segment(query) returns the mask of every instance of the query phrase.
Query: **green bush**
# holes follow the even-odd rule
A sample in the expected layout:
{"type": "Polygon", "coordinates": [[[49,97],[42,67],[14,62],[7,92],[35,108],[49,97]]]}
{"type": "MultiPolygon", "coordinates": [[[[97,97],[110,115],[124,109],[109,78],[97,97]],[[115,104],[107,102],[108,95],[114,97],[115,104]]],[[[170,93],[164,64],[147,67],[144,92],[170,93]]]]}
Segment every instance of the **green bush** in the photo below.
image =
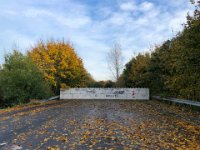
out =
{"type": "Polygon", "coordinates": [[[5,62],[2,69],[0,73],[0,91],[2,91],[4,105],[11,105],[9,106],[16,105],[16,104],[29,102],[30,99],[40,99],[45,98],[51,95],[50,88],[43,78],[43,74],[32,61],[32,60],[17,51],[14,51],[13,54],[10,54],[5,57],[5,62]]]}
{"type": "Polygon", "coordinates": [[[3,107],[4,102],[3,99],[3,94],[1,90],[1,87],[0,89],[0,108],[3,107]]]}

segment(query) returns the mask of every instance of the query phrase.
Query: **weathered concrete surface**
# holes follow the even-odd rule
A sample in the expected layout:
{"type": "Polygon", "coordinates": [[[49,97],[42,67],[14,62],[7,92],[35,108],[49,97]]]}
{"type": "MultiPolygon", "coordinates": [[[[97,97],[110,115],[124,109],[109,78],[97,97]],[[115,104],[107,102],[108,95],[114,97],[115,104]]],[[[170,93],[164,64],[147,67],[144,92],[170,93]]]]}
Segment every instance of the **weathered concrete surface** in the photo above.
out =
{"type": "Polygon", "coordinates": [[[147,88],[69,88],[71,89],[63,90],[61,88],[60,93],[60,99],[103,99],[103,100],[107,99],[111,99],[130,100],[149,100],[149,89],[147,88]]]}
{"type": "Polygon", "coordinates": [[[116,149],[174,149],[178,148],[187,149],[200,149],[200,112],[191,112],[178,107],[169,105],[154,101],[142,101],[96,100],[72,100],[70,101],[55,101],[43,106],[33,106],[15,110],[13,109],[6,111],[0,111],[0,149],[6,150],[7,149],[45,149],[49,148],[60,149],[107,149],[111,148],[116,149]]]}

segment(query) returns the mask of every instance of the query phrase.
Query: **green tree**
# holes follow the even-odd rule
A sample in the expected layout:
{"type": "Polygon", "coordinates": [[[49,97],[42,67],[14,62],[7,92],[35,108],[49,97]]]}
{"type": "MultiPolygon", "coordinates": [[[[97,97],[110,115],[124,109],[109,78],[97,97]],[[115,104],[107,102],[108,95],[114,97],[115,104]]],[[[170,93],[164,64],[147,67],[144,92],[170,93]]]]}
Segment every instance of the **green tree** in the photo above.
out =
{"type": "Polygon", "coordinates": [[[173,51],[173,55],[171,56],[171,60],[175,60],[177,61],[173,61],[172,66],[173,72],[167,77],[166,86],[170,91],[171,96],[172,95],[177,95],[178,97],[197,100],[200,100],[200,77],[199,79],[200,73],[200,41],[199,43],[200,35],[200,6],[198,5],[197,5],[195,10],[193,16],[188,15],[187,18],[187,22],[184,27],[184,30],[180,33],[177,36],[173,42],[171,47],[171,51],[173,51]]]}
{"type": "Polygon", "coordinates": [[[106,81],[105,80],[105,84],[104,87],[107,88],[114,88],[116,86],[115,82],[114,82],[110,80],[106,81]]]}
{"type": "Polygon", "coordinates": [[[27,102],[31,99],[40,99],[48,97],[50,94],[50,89],[49,87],[43,79],[43,75],[41,72],[33,62],[26,56],[17,51],[14,51],[13,54],[10,54],[5,57],[5,62],[2,69],[0,73],[0,91],[2,92],[3,96],[3,101],[5,105],[13,105],[27,102]]]}
{"type": "MultiPolygon", "coordinates": [[[[196,4],[194,13],[192,16],[188,15],[187,18],[187,22],[184,26],[183,31],[179,32],[174,38],[165,42],[160,46],[156,47],[154,52],[152,52],[151,57],[146,57],[140,54],[135,58],[134,58],[127,64],[122,76],[124,80],[126,86],[131,87],[142,86],[140,85],[150,87],[152,95],[162,95],[194,100],[200,100],[200,41],[199,43],[200,35],[200,4],[199,0],[196,4]]],[[[194,0],[192,4],[195,4],[194,0]]]]}
{"type": "Polygon", "coordinates": [[[134,58],[132,58],[132,60],[126,64],[125,69],[124,69],[122,77],[123,77],[125,84],[125,86],[130,87],[149,87],[149,79],[148,68],[150,60],[150,55],[148,53],[144,54],[145,55],[140,54],[134,58]]]}
{"type": "Polygon", "coordinates": [[[109,88],[116,87],[115,82],[111,81],[112,80],[108,80],[106,81],[98,81],[92,83],[92,85],[91,83],[89,87],[92,87],[95,88],[93,87],[98,88],[109,88]]]}
{"type": "Polygon", "coordinates": [[[166,78],[169,74],[170,70],[173,70],[171,64],[173,62],[171,58],[169,57],[174,54],[172,53],[174,52],[170,51],[171,41],[170,40],[166,41],[160,46],[156,46],[155,48],[155,51],[151,53],[151,57],[148,70],[149,74],[150,82],[149,86],[151,90],[151,94],[159,95],[163,95],[168,94],[167,90],[165,86],[166,78]]]}

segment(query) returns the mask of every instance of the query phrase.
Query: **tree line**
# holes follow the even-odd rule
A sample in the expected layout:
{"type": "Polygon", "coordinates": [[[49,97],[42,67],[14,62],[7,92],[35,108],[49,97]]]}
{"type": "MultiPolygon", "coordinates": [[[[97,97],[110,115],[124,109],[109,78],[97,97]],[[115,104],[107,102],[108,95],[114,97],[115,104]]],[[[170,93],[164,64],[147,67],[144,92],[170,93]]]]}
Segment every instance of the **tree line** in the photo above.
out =
{"type": "Polygon", "coordinates": [[[171,39],[166,41],[160,46],[156,46],[153,52],[151,53],[140,54],[130,60],[125,66],[125,68],[120,78],[122,82],[121,86],[132,87],[146,87],[150,88],[151,95],[156,95],[174,97],[187,99],[199,101],[200,99],[200,3],[199,1],[192,16],[188,14],[187,17],[187,22],[184,26],[183,31],[178,33],[175,37],[171,39]]]}
{"type": "Polygon", "coordinates": [[[40,41],[33,47],[29,50],[27,54],[23,54],[16,50],[15,49],[12,53],[5,56],[5,62],[2,66],[0,70],[0,106],[11,106],[22,103],[26,103],[30,101],[30,99],[44,99],[54,95],[58,95],[60,88],[81,87],[86,87],[94,83],[94,80],[84,67],[82,60],[76,53],[74,49],[71,44],[64,41],[57,41],[51,40],[46,42],[40,41]]]}
{"type": "Polygon", "coordinates": [[[139,54],[131,59],[126,65],[122,73],[121,72],[122,57],[121,46],[116,44],[112,47],[110,53],[108,53],[109,68],[116,81],[95,81],[85,68],[82,59],[77,54],[71,44],[63,40],[59,41],[52,40],[46,41],[40,41],[34,46],[30,48],[26,54],[23,54],[16,50],[12,53],[5,56],[5,63],[0,68],[0,106],[10,106],[22,103],[26,103],[30,101],[30,99],[44,99],[54,95],[58,95],[60,88],[83,87],[101,87],[105,88],[116,87],[145,87],[150,88],[151,95],[168,96],[193,100],[200,101],[200,3],[199,1],[192,16],[187,15],[187,22],[184,26],[184,29],[171,39],[164,42],[162,45],[156,46],[152,53],[139,54]]]}

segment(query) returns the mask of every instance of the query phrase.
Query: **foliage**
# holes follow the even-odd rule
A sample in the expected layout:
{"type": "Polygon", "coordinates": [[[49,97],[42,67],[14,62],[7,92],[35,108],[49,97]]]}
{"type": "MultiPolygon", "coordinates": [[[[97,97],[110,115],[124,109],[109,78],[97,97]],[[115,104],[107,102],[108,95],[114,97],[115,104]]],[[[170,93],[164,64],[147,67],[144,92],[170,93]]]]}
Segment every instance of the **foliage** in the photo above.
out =
{"type": "Polygon", "coordinates": [[[183,31],[177,34],[177,36],[165,42],[160,46],[155,47],[155,51],[150,54],[140,54],[127,63],[123,73],[121,77],[122,77],[127,87],[149,87],[151,90],[151,94],[156,95],[164,95],[176,97],[180,98],[196,100],[200,100],[200,41],[199,43],[200,35],[200,5],[197,5],[195,10],[193,16],[187,15],[187,22],[184,26],[183,31]]]}
{"type": "Polygon", "coordinates": [[[147,87],[149,86],[148,77],[148,68],[150,59],[150,55],[148,53],[144,54],[145,55],[140,54],[134,58],[128,63],[127,63],[123,73],[123,77],[125,82],[125,86],[130,87],[132,87],[134,85],[136,87],[147,87]]]}
{"type": "MultiPolygon", "coordinates": [[[[200,112],[174,105],[169,105],[165,103],[156,101],[147,101],[143,102],[139,101],[131,101],[123,100],[117,101],[103,100],[87,101],[78,100],[74,101],[51,101],[41,104],[35,106],[17,107],[5,110],[0,110],[0,116],[1,127],[0,133],[2,141],[14,141],[19,145],[21,145],[21,149],[44,149],[48,150],[77,149],[97,149],[95,150],[105,149],[109,150],[118,149],[130,150],[133,149],[150,150],[154,149],[163,150],[167,149],[170,150],[196,150],[200,149],[199,136],[200,127],[199,124],[200,112]],[[12,132],[17,134],[17,138],[14,136],[4,136],[11,132],[7,126],[10,126],[15,125],[12,132]],[[31,124],[27,131],[27,125],[31,124]],[[32,141],[33,137],[38,137],[33,139],[32,141]],[[45,121],[40,121],[45,119],[45,121]]],[[[14,143],[9,143],[2,148],[9,149],[14,143]]]]}
{"type": "Polygon", "coordinates": [[[123,76],[123,74],[121,74],[119,78],[115,83],[115,86],[119,88],[121,88],[125,87],[125,82],[123,76]]]}
{"type": "Polygon", "coordinates": [[[106,81],[105,82],[104,88],[111,88],[115,87],[115,82],[114,82],[110,80],[106,81]]]}
{"type": "Polygon", "coordinates": [[[0,109],[2,105],[3,107],[4,103],[3,98],[3,94],[0,86],[0,109]]]}
{"type": "Polygon", "coordinates": [[[114,84],[116,83],[110,80],[106,80],[108,81],[100,81],[94,82],[94,83],[90,85],[90,87],[103,88],[111,88],[117,86],[114,84]]]}
{"type": "Polygon", "coordinates": [[[166,76],[168,76],[170,71],[172,69],[170,65],[172,61],[173,60],[169,58],[173,52],[170,51],[171,41],[169,40],[165,42],[160,46],[158,46],[154,49],[156,50],[151,54],[151,57],[150,62],[148,67],[149,77],[149,85],[151,89],[151,93],[154,94],[164,95],[167,94],[167,91],[164,85],[166,80],[166,76]]]}
{"type": "Polygon", "coordinates": [[[0,89],[3,94],[4,105],[13,105],[21,103],[28,102],[30,98],[31,99],[36,98],[34,99],[39,99],[44,98],[50,95],[50,93],[49,86],[45,83],[43,79],[43,75],[41,72],[33,62],[26,56],[17,51],[14,51],[13,54],[10,54],[5,57],[5,64],[4,64],[0,74],[0,81],[1,89],[0,89]]]}
{"type": "MultiPolygon", "coordinates": [[[[1,89],[2,89],[1,84],[0,87],[0,108],[3,104],[3,93],[1,89]]],[[[2,71],[1,65],[0,66],[0,75],[2,71]]]]}
{"type": "Polygon", "coordinates": [[[28,54],[32,59],[44,73],[45,78],[51,85],[55,93],[58,93],[60,88],[61,88],[61,85],[65,85],[67,87],[84,87],[93,82],[93,80],[91,76],[86,70],[83,65],[82,61],[75,52],[73,47],[70,44],[63,41],[47,41],[46,43],[42,41],[39,41],[36,46],[31,49],[28,54]]]}
{"type": "Polygon", "coordinates": [[[184,28],[183,32],[178,35],[172,44],[171,51],[173,51],[173,55],[171,57],[172,59],[177,61],[172,63],[175,73],[171,74],[167,79],[166,84],[167,88],[171,90],[171,95],[172,95],[176,94],[172,91],[175,91],[178,96],[184,98],[197,100],[198,98],[200,101],[200,78],[199,80],[200,72],[200,41],[199,43],[200,35],[200,11],[198,6],[197,8],[194,12],[194,16],[187,16],[187,23],[184,28]]]}

